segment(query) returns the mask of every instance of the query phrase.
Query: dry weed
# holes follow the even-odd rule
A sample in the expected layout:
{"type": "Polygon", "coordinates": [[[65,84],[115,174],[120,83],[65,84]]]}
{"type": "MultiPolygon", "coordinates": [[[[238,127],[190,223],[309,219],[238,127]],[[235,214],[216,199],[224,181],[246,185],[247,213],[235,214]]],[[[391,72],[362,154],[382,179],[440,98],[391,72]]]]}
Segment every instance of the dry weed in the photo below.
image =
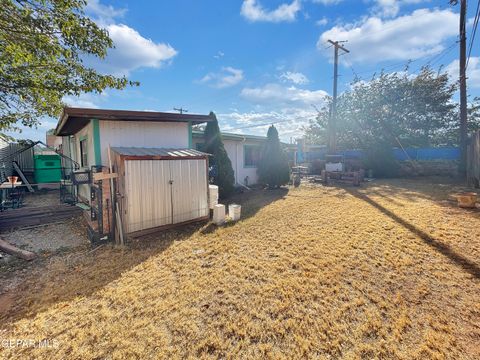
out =
{"type": "Polygon", "coordinates": [[[145,240],[146,247],[139,246],[128,250],[102,249],[75,265],[52,268],[16,294],[17,304],[3,320],[7,327],[7,337],[14,339],[54,339],[59,347],[39,349],[28,347],[0,348],[0,355],[5,358],[57,359],[124,358],[241,358],[392,359],[474,359],[480,357],[480,214],[455,208],[447,199],[453,184],[398,180],[373,183],[363,189],[303,188],[290,190],[287,194],[274,191],[260,192],[243,204],[248,217],[234,225],[216,229],[193,229],[180,241],[162,234],[145,240]],[[264,207],[254,211],[255,204],[268,204],[264,207]]]}

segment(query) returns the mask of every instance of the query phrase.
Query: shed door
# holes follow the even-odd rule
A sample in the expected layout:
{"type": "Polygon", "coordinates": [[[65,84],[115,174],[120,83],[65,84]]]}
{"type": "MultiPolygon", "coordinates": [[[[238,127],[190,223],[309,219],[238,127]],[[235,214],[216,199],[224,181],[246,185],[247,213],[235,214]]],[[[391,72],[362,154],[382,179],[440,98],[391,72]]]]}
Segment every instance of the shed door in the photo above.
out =
{"type": "Polygon", "coordinates": [[[207,216],[209,211],[207,195],[207,185],[206,160],[170,160],[170,164],[172,184],[173,224],[178,223],[207,216]]]}
{"type": "Polygon", "coordinates": [[[183,222],[207,216],[209,212],[207,193],[207,179],[206,160],[201,159],[197,160],[125,160],[125,176],[127,203],[127,232],[133,232],[156,227],[183,222]]]}
{"type": "Polygon", "coordinates": [[[146,229],[166,225],[172,223],[172,202],[171,191],[169,183],[170,179],[170,166],[168,161],[148,160],[127,160],[125,163],[125,191],[127,199],[127,211],[126,215],[127,223],[127,231],[129,233],[146,229]]]}

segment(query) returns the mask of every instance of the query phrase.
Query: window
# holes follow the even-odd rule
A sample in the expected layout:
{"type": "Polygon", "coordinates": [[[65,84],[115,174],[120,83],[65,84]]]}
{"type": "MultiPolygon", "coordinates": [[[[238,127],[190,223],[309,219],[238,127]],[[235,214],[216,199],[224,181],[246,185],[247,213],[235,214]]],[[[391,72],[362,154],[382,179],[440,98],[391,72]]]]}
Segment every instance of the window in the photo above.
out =
{"type": "Polygon", "coordinates": [[[84,140],[80,140],[80,160],[81,164],[79,164],[83,167],[88,167],[88,148],[87,139],[82,139],[84,140]]]}
{"type": "Polygon", "coordinates": [[[244,167],[257,167],[259,161],[260,155],[260,146],[258,145],[244,145],[244,167]]]}

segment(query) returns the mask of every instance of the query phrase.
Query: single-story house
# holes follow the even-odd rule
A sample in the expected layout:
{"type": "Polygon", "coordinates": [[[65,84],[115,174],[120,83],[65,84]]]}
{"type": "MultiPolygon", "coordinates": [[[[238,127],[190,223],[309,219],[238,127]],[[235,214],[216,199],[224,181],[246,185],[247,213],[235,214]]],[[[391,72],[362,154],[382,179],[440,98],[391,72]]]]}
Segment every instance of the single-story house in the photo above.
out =
{"type": "MultiPolygon", "coordinates": [[[[211,121],[211,117],[207,115],[184,114],[160,112],[98,109],[65,107],[55,130],[55,136],[62,136],[62,150],[63,154],[76,161],[82,170],[88,170],[95,166],[108,166],[108,147],[117,147],[185,149],[189,149],[193,147],[192,126],[211,121]]],[[[88,201],[90,195],[88,186],[79,186],[78,195],[83,201],[88,201]]]]}
{"type": "MultiPolygon", "coordinates": [[[[234,172],[235,184],[252,185],[258,183],[257,167],[261,148],[267,137],[262,136],[238,134],[222,132],[222,139],[227,153],[231,161],[234,172]]],[[[203,131],[197,131],[193,130],[193,147],[200,151],[204,150],[204,135],[203,131]]]]}

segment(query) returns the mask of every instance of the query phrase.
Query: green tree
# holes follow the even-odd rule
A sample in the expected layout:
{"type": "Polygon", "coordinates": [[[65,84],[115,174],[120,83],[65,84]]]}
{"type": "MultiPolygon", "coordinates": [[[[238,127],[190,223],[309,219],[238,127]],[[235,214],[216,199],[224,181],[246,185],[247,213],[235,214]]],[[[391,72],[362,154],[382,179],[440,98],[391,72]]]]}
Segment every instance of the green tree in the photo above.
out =
{"type": "Polygon", "coordinates": [[[257,170],[260,182],[272,188],[287,184],[290,177],[290,171],[286,154],[285,153],[281,146],[277,129],[273,125],[269,127],[267,134],[267,139],[262,148],[261,155],[257,170]]]}
{"type": "Polygon", "coordinates": [[[85,65],[83,61],[86,57],[106,58],[107,50],[114,45],[106,30],[102,29],[83,12],[87,0],[3,0],[0,13],[0,131],[15,129],[17,122],[30,127],[37,125],[41,116],[58,116],[63,107],[62,98],[67,95],[77,95],[90,92],[100,93],[107,88],[123,89],[128,85],[138,85],[138,83],[129,81],[124,77],[117,77],[101,74],[85,65]]]}
{"type": "MultiPolygon", "coordinates": [[[[381,73],[368,81],[356,79],[350,89],[339,96],[337,108],[337,142],[340,147],[347,148],[368,148],[380,141],[382,147],[386,144],[393,146],[399,146],[399,142],[405,146],[426,146],[437,145],[443,141],[443,134],[451,125],[456,113],[456,106],[452,99],[456,89],[456,85],[451,83],[447,74],[435,71],[429,67],[425,67],[417,74],[408,73],[408,66],[403,72],[387,73],[381,73]]],[[[328,103],[326,108],[320,110],[318,116],[309,126],[304,129],[307,139],[316,143],[326,144],[326,128],[328,121],[328,103]]]]}
{"type": "Polygon", "coordinates": [[[219,196],[223,198],[227,197],[232,194],[234,187],[234,173],[231,162],[224,147],[221,134],[216,116],[212,111],[210,115],[214,120],[207,123],[204,133],[205,135],[205,151],[213,156],[210,159],[210,166],[212,167],[211,176],[213,179],[213,183],[219,187],[219,196]]]}

